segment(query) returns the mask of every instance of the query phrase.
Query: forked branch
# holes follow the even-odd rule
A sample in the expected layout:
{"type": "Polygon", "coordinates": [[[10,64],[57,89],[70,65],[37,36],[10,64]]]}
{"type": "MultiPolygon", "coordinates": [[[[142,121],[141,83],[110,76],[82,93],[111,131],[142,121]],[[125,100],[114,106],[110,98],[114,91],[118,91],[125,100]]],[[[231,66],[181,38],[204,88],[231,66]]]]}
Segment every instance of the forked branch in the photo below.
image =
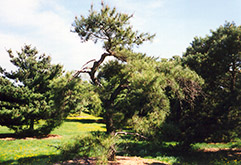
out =
{"type": "Polygon", "coordinates": [[[84,64],[80,70],[76,71],[76,72],[73,76],[76,78],[77,77],[82,73],[87,73],[89,74],[92,81],[95,85],[100,86],[101,86],[101,85],[96,76],[95,75],[96,72],[99,67],[103,62],[107,56],[111,56],[113,54],[108,53],[104,53],[100,56],[102,57],[97,61],[94,59],[91,60],[84,64]],[[90,63],[90,62],[94,62],[92,67],[86,67],[86,65],[90,63]]]}

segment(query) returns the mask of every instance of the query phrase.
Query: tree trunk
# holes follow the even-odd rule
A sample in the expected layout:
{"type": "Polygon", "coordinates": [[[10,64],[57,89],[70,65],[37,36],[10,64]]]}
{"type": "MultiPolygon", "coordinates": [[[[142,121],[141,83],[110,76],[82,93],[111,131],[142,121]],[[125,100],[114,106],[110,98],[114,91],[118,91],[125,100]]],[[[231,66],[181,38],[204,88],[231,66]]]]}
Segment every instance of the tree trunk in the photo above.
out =
{"type": "Polygon", "coordinates": [[[236,81],[236,73],[237,75],[236,71],[237,73],[236,68],[236,62],[234,61],[232,65],[231,78],[230,92],[233,93],[234,89],[235,89],[236,81]]]}
{"type": "Polygon", "coordinates": [[[115,161],[116,157],[116,152],[115,147],[113,144],[109,149],[108,155],[108,159],[107,157],[108,161],[115,161]]]}
{"type": "Polygon", "coordinates": [[[34,130],[34,119],[31,119],[30,121],[30,125],[29,130],[32,131],[34,130]]]}
{"type": "Polygon", "coordinates": [[[114,130],[113,116],[112,114],[107,112],[107,113],[105,117],[106,124],[107,134],[114,134],[114,132],[115,128],[114,130]]]}

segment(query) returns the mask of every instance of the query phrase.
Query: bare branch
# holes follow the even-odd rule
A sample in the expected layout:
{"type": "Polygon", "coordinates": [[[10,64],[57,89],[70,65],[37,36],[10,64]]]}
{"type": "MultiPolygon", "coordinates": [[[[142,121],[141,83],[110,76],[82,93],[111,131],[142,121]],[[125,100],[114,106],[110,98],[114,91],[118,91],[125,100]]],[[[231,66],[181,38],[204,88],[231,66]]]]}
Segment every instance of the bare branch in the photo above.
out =
{"type": "Polygon", "coordinates": [[[121,134],[128,135],[132,135],[140,137],[146,140],[148,139],[148,138],[144,136],[139,134],[140,133],[136,133],[124,132],[116,132],[114,135],[116,136],[121,134]]]}
{"type": "Polygon", "coordinates": [[[73,76],[74,78],[78,77],[80,73],[88,73],[91,71],[86,71],[87,69],[91,69],[91,67],[84,67],[91,62],[96,61],[96,59],[93,59],[87,62],[82,66],[80,70],[77,70],[73,76]]]}
{"type": "Polygon", "coordinates": [[[96,61],[96,59],[93,59],[85,63],[82,67],[83,69],[84,67],[85,66],[91,62],[96,61]]]}
{"type": "Polygon", "coordinates": [[[90,72],[88,72],[93,83],[98,86],[101,86],[100,82],[99,82],[95,76],[95,74],[100,65],[102,64],[104,60],[107,56],[111,56],[111,54],[105,53],[104,52],[101,56],[101,58],[97,61],[94,62],[93,67],[92,67],[90,72]]]}

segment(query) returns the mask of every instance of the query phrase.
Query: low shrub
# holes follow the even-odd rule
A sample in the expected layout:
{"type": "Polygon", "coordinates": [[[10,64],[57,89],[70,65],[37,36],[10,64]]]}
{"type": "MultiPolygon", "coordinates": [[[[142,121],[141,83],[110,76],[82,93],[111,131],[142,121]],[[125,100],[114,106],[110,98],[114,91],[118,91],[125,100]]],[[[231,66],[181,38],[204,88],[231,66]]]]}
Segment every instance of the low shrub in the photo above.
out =
{"type": "Polygon", "coordinates": [[[105,133],[101,132],[91,132],[93,133],[83,136],[79,136],[75,138],[74,142],[70,143],[66,143],[61,146],[60,147],[61,153],[64,159],[70,159],[82,157],[81,158],[87,159],[90,157],[94,157],[98,159],[98,162],[106,162],[109,160],[115,160],[115,156],[117,149],[116,150],[118,139],[118,137],[110,135],[106,135],[105,133]]]}

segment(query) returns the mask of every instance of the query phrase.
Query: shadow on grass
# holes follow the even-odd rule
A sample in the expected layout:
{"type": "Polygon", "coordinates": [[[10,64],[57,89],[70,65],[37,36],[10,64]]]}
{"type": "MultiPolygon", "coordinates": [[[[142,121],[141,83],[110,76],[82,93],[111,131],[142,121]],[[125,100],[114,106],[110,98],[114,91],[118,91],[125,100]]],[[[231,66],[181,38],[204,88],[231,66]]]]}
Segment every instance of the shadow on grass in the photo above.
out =
{"type": "Polygon", "coordinates": [[[85,124],[102,123],[103,123],[103,120],[101,119],[65,119],[65,122],[79,122],[85,124]]]}
{"type": "Polygon", "coordinates": [[[41,135],[37,136],[31,135],[20,135],[13,133],[0,133],[0,140],[9,140],[24,139],[30,138],[39,139],[43,139],[51,137],[58,137],[58,135],[54,135],[50,134],[46,135],[41,135]]]}
{"type": "Polygon", "coordinates": [[[8,137],[12,138],[16,138],[18,136],[16,134],[12,133],[1,133],[0,135],[0,139],[1,139],[10,138],[8,137]]]}
{"type": "Polygon", "coordinates": [[[162,161],[170,162],[173,164],[224,164],[228,163],[235,164],[241,164],[241,149],[229,149],[213,150],[215,151],[209,150],[195,150],[193,149],[187,150],[177,145],[177,146],[165,144],[156,144],[145,142],[127,142],[129,143],[124,143],[120,144],[120,149],[123,151],[118,153],[118,155],[138,156],[141,157],[153,158],[162,161]]]}
{"type": "Polygon", "coordinates": [[[61,155],[38,155],[40,156],[30,157],[21,158],[17,160],[10,160],[2,162],[0,162],[0,164],[6,165],[11,164],[23,164],[40,165],[44,165],[51,164],[55,163],[59,161],[62,161],[62,159],[61,155]]]}

